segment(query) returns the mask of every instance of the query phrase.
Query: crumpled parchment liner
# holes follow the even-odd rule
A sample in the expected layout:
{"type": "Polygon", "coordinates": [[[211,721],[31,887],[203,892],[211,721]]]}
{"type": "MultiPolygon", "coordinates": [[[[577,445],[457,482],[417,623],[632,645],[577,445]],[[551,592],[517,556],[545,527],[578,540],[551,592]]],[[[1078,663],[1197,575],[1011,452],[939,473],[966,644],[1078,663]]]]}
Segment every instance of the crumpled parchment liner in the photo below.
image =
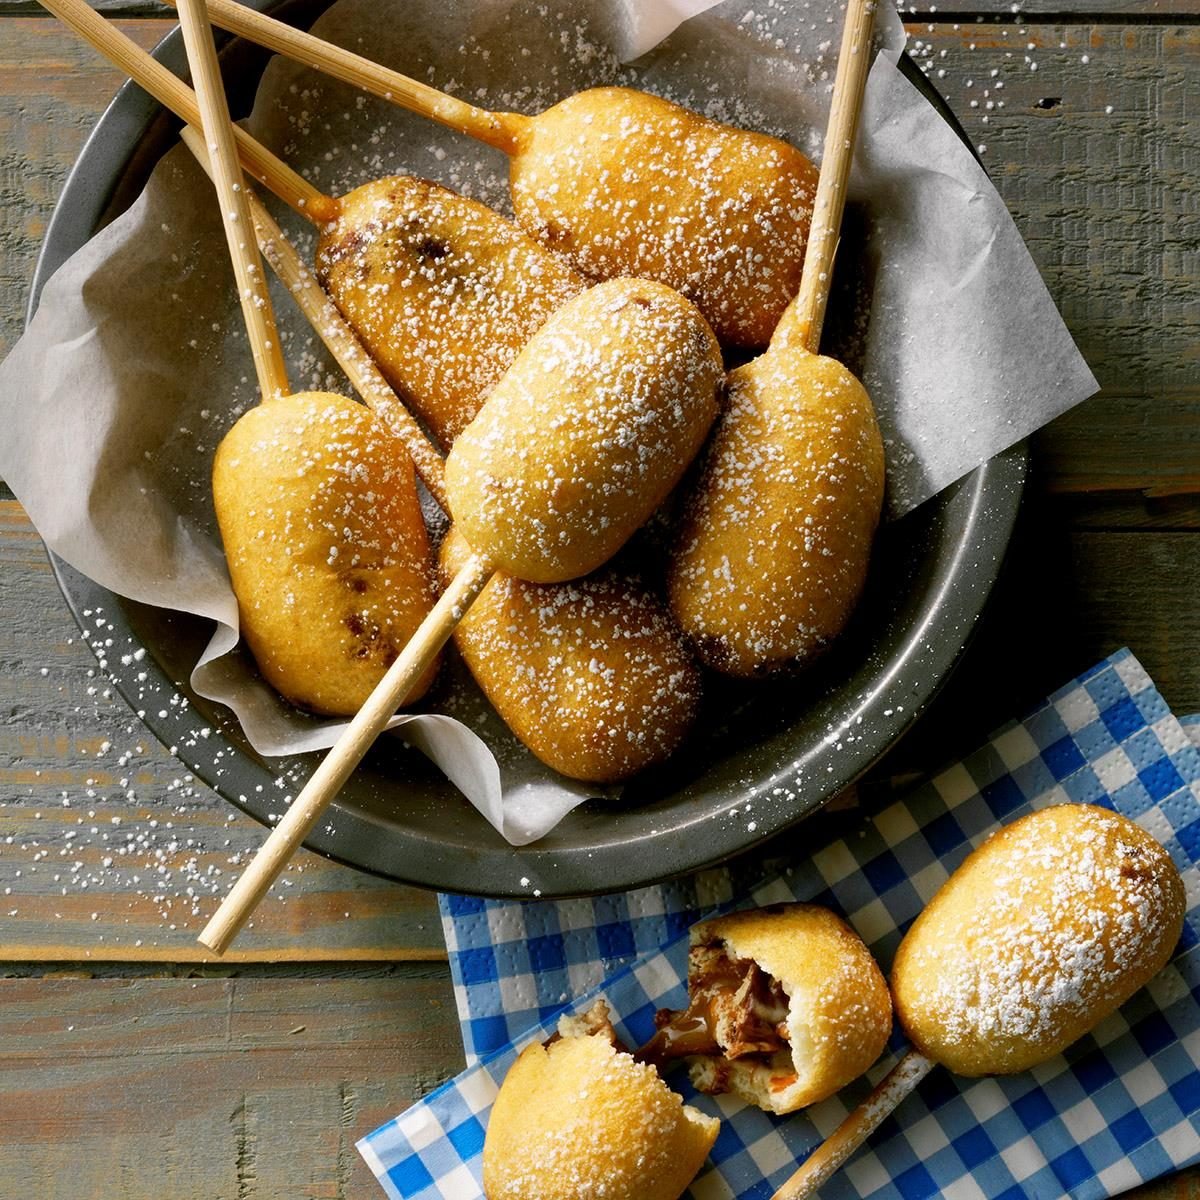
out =
{"type": "MultiPolygon", "coordinates": [[[[48,283],[32,326],[0,369],[0,406],[6,429],[0,468],[51,549],[100,584],[131,599],[211,618],[218,628],[191,680],[195,690],[232,708],[255,749],[272,756],[331,746],[343,725],[299,714],[263,685],[236,644],[237,615],[215,529],[208,484],[212,454],[224,432],[257,397],[211,187],[183,148],[165,156],[136,205],[76,253],[48,283]]],[[[862,244],[842,246],[842,272],[870,280],[844,352],[875,398],[888,447],[890,514],[899,515],[1091,393],[1095,388],[1002,203],[971,155],[894,66],[904,35],[894,11],[884,9],[862,126],[853,192],[863,203],[862,244]]],[[[321,35],[489,107],[535,112],[579,88],[604,83],[643,85],[716,117],[785,136],[818,159],[841,28],[841,6],[826,0],[790,5],[725,3],[690,21],[630,68],[621,64],[705,1],[570,0],[552,5],[499,0],[453,5],[417,0],[382,11],[376,0],[341,0],[314,28],[321,35]]],[[[249,126],[319,186],[336,193],[388,172],[423,174],[508,211],[504,156],[284,60],[272,61],[249,126]]],[[[508,732],[458,668],[442,705],[465,719],[426,713],[396,719],[405,739],[428,754],[510,843],[538,839],[595,789],[565,781],[540,765],[508,732]]],[[[274,292],[293,387],[348,391],[346,382],[278,287],[274,292]]],[[[282,214],[304,249],[312,233],[293,214],[282,214]]]]}

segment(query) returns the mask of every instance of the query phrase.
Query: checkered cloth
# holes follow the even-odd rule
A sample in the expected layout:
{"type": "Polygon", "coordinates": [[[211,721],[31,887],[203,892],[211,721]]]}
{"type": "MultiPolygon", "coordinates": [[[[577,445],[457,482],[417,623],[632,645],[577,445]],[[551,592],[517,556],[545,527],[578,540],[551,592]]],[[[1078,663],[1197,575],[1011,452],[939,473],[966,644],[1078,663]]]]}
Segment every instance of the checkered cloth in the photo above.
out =
{"type": "MultiPolygon", "coordinates": [[[[953,1198],[1105,1197],[1200,1159],[1200,753],[1131,653],[1123,650],[1054,695],[1025,720],[1007,727],[978,752],[887,807],[805,861],[755,881],[752,867],[736,867],[626,894],[567,902],[493,902],[442,896],[443,918],[470,1067],[463,1074],[359,1142],[359,1149],[390,1197],[468,1200],[482,1195],[479,1182],[484,1127],[498,1086],[522,1045],[551,1032],[560,1008],[583,1009],[602,994],[627,1045],[647,1039],[657,1007],[682,1007],[686,997],[686,928],[699,916],[741,905],[797,899],[826,904],[845,914],[886,968],[905,929],[953,869],[996,825],[1043,805],[1070,801],[1106,804],[1141,822],[1170,850],[1186,881],[1191,909],[1176,958],[1152,984],[1062,1056],[1020,1077],[965,1081],[935,1070],[822,1192],[823,1197],[921,1200],[941,1193],[953,1198]]],[[[767,1198],[893,1064],[903,1045],[898,1035],[873,1073],[824,1103],[780,1120],[725,1097],[695,1097],[681,1071],[669,1078],[690,1102],[723,1117],[722,1134],[689,1194],[696,1200],[767,1198]]]]}

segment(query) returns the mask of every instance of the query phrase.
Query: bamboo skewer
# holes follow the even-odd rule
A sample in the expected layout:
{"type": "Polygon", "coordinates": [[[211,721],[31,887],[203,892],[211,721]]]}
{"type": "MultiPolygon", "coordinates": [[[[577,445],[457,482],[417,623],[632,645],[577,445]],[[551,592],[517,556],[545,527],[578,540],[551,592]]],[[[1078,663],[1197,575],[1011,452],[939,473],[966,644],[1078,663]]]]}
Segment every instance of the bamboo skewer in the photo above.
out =
{"type": "Polygon", "coordinates": [[[397,707],[448,640],[459,621],[494,574],[494,566],[476,554],[461,569],[390,669],[332,748],[200,934],[198,941],[218,954],[222,954],[380,733],[385,729],[397,707]]]}
{"type": "MultiPolygon", "coordinates": [[[[494,573],[492,565],[474,556],[458,575],[347,728],[200,935],[201,943],[221,954],[313,825],[450,635],[455,625],[494,573]]],[[[211,31],[201,0],[182,0],[180,16],[200,108],[214,182],[216,186],[264,397],[288,391],[269,299],[263,288],[261,265],[248,239],[253,226],[247,192],[239,169],[211,31]]]]}
{"type": "MultiPolygon", "coordinates": [[[[391,389],[350,328],[257,198],[247,191],[254,224],[261,234],[261,251],[289,288],[363,399],[404,443],[423,482],[440,505],[445,508],[444,475],[441,456],[391,389]]],[[[194,91],[80,0],[47,0],[44,6],[192,128],[200,126],[200,109],[194,91]]],[[[263,145],[235,125],[234,135],[243,167],[297,213],[319,226],[337,217],[340,201],[319,191],[263,145]]],[[[207,151],[201,164],[207,169],[207,151]]]]}
{"type": "MultiPolygon", "coordinates": [[[[877,0],[849,0],[807,249],[798,293],[786,310],[772,338],[768,354],[818,354],[865,87],[873,57],[871,42],[877,0]]],[[[909,1051],[866,1099],[773,1195],[772,1200],[805,1200],[813,1195],[927,1074],[935,1064],[916,1050],[909,1051]]]]}
{"type": "MultiPolygon", "coordinates": [[[[186,123],[198,128],[202,126],[201,114],[195,93],[159,62],[92,9],[84,0],[40,0],[43,6],[186,123]]],[[[243,130],[234,126],[234,136],[242,166],[287,205],[316,225],[335,219],[339,210],[338,200],[321,192],[243,130]]]]}
{"type": "MultiPolygon", "coordinates": [[[[288,289],[309,322],[335,358],[364,402],[403,444],[425,486],[444,512],[449,512],[445,489],[445,473],[443,457],[390,387],[363,346],[272,217],[251,190],[246,192],[260,251],[288,289]]],[[[203,139],[192,126],[185,126],[180,135],[206,172],[211,167],[203,139]]]]}
{"type": "Polygon", "coordinates": [[[193,79],[225,233],[236,280],[241,307],[263,401],[288,394],[290,390],[271,303],[253,231],[248,195],[239,162],[212,33],[202,0],[183,0],[180,7],[180,22],[193,79]]]}
{"type": "MultiPolygon", "coordinates": [[[[209,17],[216,25],[392,103],[394,103],[512,155],[531,119],[521,114],[485,110],[381,66],[361,56],[332,45],[312,35],[229,0],[208,0],[209,17]]],[[[177,8],[180,0],[167,0],[177,8]]]]}
{"type": "Polygon", "coordinates": [[[832,275],[866,81],[873,58],[871,41],[877,0],[849,0],[812,218],[799,290],[772,336],[772,350],[795,344],[815,355],[818,351],[832,275]]]}
{"type": "Polygon", "coordinates": [[[807,1200],[830,1178],[864,1141],[920,1082],[936,1064],[916,1050],[909,1050],[871,1093],[809,1157],[802,1165],[772,1196],[770,1200],[807,1200]]]}

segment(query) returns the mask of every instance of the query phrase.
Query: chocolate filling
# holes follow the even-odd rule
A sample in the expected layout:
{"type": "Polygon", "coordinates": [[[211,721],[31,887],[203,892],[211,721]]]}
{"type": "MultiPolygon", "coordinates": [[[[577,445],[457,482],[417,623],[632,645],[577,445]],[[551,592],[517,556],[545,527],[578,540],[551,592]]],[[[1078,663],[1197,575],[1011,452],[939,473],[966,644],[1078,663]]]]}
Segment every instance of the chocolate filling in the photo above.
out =
{"type": "MultiPolygon", "coordinates": [[[[657,1031],[634,1057],[660,1068],[672,1059],[698,1055],[730,1061],[750,1057],[768,1060],[789,1043],[787,1026],[788,998],[779,981],[760,969],[752,959],[730,959],[722,945],[716,943],[692,947],[689,968],[689,1005],[684,1011],[660,1010],[656,1015],[657,1031]]],[[[721,1083],[725,1073],[716,1071],[716,1080],[721,1083]]]]}

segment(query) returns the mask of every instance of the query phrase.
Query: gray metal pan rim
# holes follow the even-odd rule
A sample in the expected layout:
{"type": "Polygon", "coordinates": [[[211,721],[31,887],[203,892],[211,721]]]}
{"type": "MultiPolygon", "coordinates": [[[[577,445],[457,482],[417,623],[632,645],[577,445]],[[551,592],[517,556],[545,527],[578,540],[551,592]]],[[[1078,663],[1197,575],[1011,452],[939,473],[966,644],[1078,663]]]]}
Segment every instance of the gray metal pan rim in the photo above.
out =
{"type": "MultiPolygon", "coordinates": [[[[763,843],[796,823],[869,769],[915,722],[953,669],[993,587],[1014,524],[1027,472],[1028,452],[1023,443],[990,460],[957,484],[929,519],[935,526],[953,507],[958,533],[951,546],[942,545],[937,574],[885,664],[866,664],[843,688],[805,715],[801,735],[792,729],[793,758],[776,752],[776,766],[747,785],[743,775],[723,796],[704,792],[703,779],[686,784],[686,813],[659,829],[648,805],[588,819],[589,805],[545,839],[528,847],[511,848],[486,826],[482,837],[420,838],[391,827],[372,800],[337,805],[306,845],[327,857],[390,879],[425,887],[497,897],[560,897],[629,889],[715,864],[763,843]],[[794,789],[797,776],[822,778],[822,785],[784,804],[771,802],[773,788],[794,789]],[[862,729],[849,754],[812,732],[816,729],[862,729]],[[754,804],[755,829],[737,815],[754,804]],[[885,698],[906,697],[903,706],[882,707],[885,698]],[[614,841],[613,822],[630,826],[614,841]]],[[[165,144],[171,122],[155,102],[133,84],[124,85],[109,105],[78,156],[52,217],[35,271],[28,316],[32,315],[47,278],[101,225],[130,174],[144,173],[165,144]]],[[[232,803],[265,824],[279,805],[275,771],[224,735],[219,717],[204,714],[202,701],[163,721],[150,713],[141,720],[192,772],[232,803]],[[189,752],[188,744],[205,747],[205,755],[189,752]]],[[[115,636],[135,640],[136,608],[51,556],[56,576],[75,618],[86,632],[84,612],[103,608],[115,636]]],[[[145,704],[147,685],[161,697],[187,690],[150,652],[138,666],[148,683],[109,663],[114,685],[135,712],[145,704]]],[[[154,50],[155,57],[179,74],[187,74],[181,40],[175,28],[154,50]]],[[[954,118],[915,66],[904,57],[900,65],[961,136],[954,118]]],[[[319,0],[294,0],[274,10],[303,24],[320,10],[319,0]]],[[[265,55],[226,38],[222,56],[265,55]]],[[[235,76],[243,87],[259,77],[241,70],[235,76]]]]}

